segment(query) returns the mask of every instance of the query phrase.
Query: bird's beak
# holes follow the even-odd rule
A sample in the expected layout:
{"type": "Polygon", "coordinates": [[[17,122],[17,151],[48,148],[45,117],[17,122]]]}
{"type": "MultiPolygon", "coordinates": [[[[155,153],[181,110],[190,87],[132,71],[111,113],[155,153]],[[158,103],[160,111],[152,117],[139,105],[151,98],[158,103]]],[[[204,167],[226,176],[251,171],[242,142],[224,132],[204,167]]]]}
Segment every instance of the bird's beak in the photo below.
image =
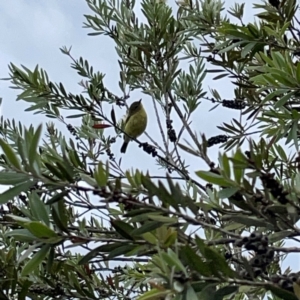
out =
{"type": "Polygon", "coordinates": [[[141,103],[142,99],[141,99],[137,102],[141,103]]]}

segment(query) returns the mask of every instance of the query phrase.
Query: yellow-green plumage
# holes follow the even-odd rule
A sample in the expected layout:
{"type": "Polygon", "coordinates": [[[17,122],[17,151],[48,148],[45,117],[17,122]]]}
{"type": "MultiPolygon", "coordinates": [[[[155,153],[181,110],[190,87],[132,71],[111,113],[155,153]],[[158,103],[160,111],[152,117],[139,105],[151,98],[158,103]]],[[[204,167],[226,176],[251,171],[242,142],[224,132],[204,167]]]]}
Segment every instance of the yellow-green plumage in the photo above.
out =
{"type": "Polygon", "coordinates": [[[147,125],[147,115],[142,104],[140,99],[139,101],[133,102],[130,107],[129,110],[127,118],[125,122],[124,132],[128,134],[128,135],[124,134],[124,142],[121,148],[121,152],[125,154],[129,141],[130,141],[130,137],[135,138],[136,138],[142,134],[145,130],[147,125]]]}

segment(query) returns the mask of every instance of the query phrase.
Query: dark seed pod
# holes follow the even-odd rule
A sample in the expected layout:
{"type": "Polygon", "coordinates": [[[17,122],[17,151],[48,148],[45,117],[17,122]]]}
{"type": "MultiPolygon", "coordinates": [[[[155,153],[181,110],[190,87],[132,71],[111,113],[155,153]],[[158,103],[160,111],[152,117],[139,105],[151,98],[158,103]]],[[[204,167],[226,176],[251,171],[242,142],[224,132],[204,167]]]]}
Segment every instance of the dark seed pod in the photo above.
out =
{"type": "Polygon", "coordinates": [[[282,277],[276,274],[277,275],[274,275],[270,276],[270,281],[272,281],[274,283],[278,283],[282,278],[282,277]]]}
{"type": "Polygon", "coordinates": [[[222,106],[225,107],[232,109],[241,110],[245,108],[246,107],[246,103],[242,101],[236,100],[223,100],[222,102],[222,106]]]}
{"type": "Polygon", "coordinates": [[[269,0],[269,4],[274,7],[278,9],[280,4],[280,1],[278,0],[269,0]]]}
{"type": "Polygon", "coordinates": [[[267,236],[263,236],[261,239],[261,244],[264,246],[268,246],[268,237],[267,236]]]}
{"type": "Polygon", "coordinates": [[[243,239],[238,239],[240,240],[236,240],[234,244],[236,247],[241,247],[245,244],[244,243],[243,239]]]}
{"type": "Polygon", "coordinates": [[[262,273],[262,269],[260,268],[253,268],[253,271],[254,277],[257,277],[261,275],[262,273]]]}
{"type": "Polygon", "coordinates": [[[274,256],[274,252],[275,254],[274,250],[270,249],[269,248],[266,254],[266,257],[269,258],[273,258],[274,256]]]}
{"type": "Polygon", "coordinates": [[[248,242],[248,244],[247,242],[244,246],[246,250],[247,249],[249,251],[253,250],[254,251],[256,252],[258,248],[258,247],[257,243],[248,242]]]}
{"type": "Polygon", "coordinates": [[[226,253],[224,255],[225,259],[231,259],[233,257],[232,253],[228,252],[224,252],[226,253]]]}
{"type": "Polygon", "coordinates": [[[228,138],[226,135],[217,135],[219,136],[212,137],[207,140],[207,147],[210,147],[214,145],[227,142],[228,138]]]}
{"type": "Polygon", "coordinates": [[[268,250],[268,248],[267,248],[261,244],[261,246],[260,244],[257,248],[257,253],[260,254],[265,254],[268,250]]]}
{"type": "Polygon", "coordinates": [[[250,241],[257,241],[261,240],[263,236],[261,232],[255,231],[256,232],[252,232],[249,237],[250,241]]]}

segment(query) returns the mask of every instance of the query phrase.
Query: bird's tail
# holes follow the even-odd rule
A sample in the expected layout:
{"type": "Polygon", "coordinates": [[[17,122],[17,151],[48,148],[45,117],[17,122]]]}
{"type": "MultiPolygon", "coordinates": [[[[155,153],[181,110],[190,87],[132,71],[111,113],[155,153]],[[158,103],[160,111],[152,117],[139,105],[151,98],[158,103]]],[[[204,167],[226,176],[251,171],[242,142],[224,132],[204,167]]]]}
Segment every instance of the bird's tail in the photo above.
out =
{"type": "Polygon", "coordinates": [[[122,152],[120,153],[125,153],[128,145],[128,142],[126,141],[125,140],[122,146],[120,151],[122,152]]]}

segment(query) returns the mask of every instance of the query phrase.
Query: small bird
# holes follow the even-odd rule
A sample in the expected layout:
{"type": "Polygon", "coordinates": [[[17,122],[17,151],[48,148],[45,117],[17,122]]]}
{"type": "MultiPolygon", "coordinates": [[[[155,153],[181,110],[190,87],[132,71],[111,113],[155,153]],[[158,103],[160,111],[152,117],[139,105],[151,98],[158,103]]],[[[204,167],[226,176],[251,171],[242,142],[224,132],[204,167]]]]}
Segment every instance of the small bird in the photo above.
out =
{"type": "Polygon", "coordinates": [[[124,132],[127,134],[124,134],[124,142],[121,148],[121,153],[125,153],[129,142],[130,142],[131,138],[129,137],[136,138],[142,134],[145,130],[147,125],[147,114],[142,104],[140,99],[139,101],[133,102],[129,108],[128,114],[126,119],[125,121],[124,132]]]}

